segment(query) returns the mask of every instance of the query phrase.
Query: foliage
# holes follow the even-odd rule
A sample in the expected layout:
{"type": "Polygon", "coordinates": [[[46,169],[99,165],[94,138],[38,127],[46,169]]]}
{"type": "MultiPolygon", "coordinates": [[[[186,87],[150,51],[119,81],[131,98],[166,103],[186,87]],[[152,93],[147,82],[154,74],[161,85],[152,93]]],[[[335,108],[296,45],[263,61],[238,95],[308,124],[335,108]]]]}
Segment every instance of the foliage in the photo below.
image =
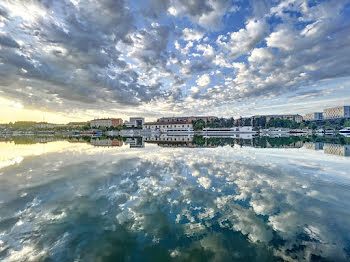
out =
{"type": "Polygon", "coordinates": [[[286,119],[276,118],[271,118],[270,121],[265,124],[265,127],[268,128],[272,127],[279,128],[289,128],[293,129],[302,128],[300,124],[295,121],[286,119]]]}
{"type": "Polygon", "coordinates": [[[202,136],[194,135],[193,142],[194,144],[202,146],[205,145],[206,141],[204,137],[202,136]]]}
{"type": "Polygon", "coordinates": [[[203,128],[207,127],[211,128],[215,128],[226,127],[226,128],[233,127],[234,125],[234,118],[232,117],[230,118],[220,118],[215,120],[211,122],[207,122],[207,123],[202,120],[197,120],[192,122],[195,131],[203,130],[203,128]]]}
{"type": "Polygon", "coordinates": [[[194,121],[193,126],[194,130],[196,131],[203,130],[203,129],[205,126],[205,122],[202,120],[196,120],[198,121],[194,121]]]}

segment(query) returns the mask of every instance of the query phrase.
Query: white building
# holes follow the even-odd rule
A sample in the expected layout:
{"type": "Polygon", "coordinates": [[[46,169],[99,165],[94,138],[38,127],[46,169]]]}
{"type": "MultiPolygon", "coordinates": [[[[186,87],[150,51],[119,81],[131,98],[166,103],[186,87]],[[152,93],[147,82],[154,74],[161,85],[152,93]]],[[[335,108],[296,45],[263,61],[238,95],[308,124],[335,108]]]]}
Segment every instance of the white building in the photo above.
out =
{"type": "Polygon", "coordinates": [[[145,137],[145,141],[150,142],[191,142],[193,141],[193,137],[192,135],[174,136],[169,136],[166,134],[162,134],[158,136],[151,136],[145,137]]]}
{"type": "Polygon", "coordinates": [[[133,117],[129,119],[130,120],[125,122],[126,127],[131,128],[142,128],[145,122],[145,119],[140,117],[133,117]]]}
{"type": "Polygon", "coordinates": [[[315,112],[313,113],[309,113],[304,116],[303,119],[307,121],[316,121],[323,120],[323,113],[321,112],[315,112]]]}
{"type": "Polygon", "coordinates": [[[192,123],[184,122],[179,122],[146,122],[143,127],[144,129],[148,129],[152,131],[169,132],[193,132],[193,127],[192,123]]]}
{"type": "Polygon", "coordinates": [[[323,114],[323,118],[325,119],[329,119],[346,118],[350,118],[350,106],[340,106],[332,108],[324,109],[323,114]]]}

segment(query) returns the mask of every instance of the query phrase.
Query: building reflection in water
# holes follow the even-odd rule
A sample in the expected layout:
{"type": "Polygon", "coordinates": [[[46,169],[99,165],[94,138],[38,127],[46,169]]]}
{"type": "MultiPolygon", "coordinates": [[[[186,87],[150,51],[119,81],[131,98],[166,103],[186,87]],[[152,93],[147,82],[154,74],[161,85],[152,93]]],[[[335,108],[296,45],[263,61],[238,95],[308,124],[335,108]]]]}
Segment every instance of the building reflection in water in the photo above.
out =
{"type": "Polygon", "coordinates": [[[236,134],[233,136],[210,136],[188,135],[170,135],[162,134],[157,136],[121,137],[102,137],[98,138],[84,137],[56,137],[30,136],[0,137],[0,141],[9,142],[13,142],[18,145],[25,144],[48,143],[58,141],[67,141],[71,143],[86,143],[98,147],[121,147],[126,144],[131,148],[144,148],[146,144],[155,144],[160,147],[179,148],[187,147],[190,148],[212,148],[224,146],[229,146],[233,147],[235,145],[259,148],[302,148],[319,151],[323,150],[324,154],[329,154],[346,157],[350,156],[350,142],[344,137],[335,137],[331,138],[317,137],[285,136],[278,136],[274,137],[268,136],[256,136],[249,134],[236,134]]]}
{"type": "Polygon", "coordinates": [[[342,156],[350,156],[350,145],[344,145],[334,144],[330,144],[326,143],[325,145],[324,143],[324,148],[323,148],[325,153],[330,154],[342,156]]]}
{"type": "Polygon", "coordinates": [[[125,144],[127,144],[131,147],[129,148],[143,148],[145,146],[144,141],[142,137],[129,137],[125,139],[125,144]]]}
{"type": "Polygon", "coordinates": [[[321,142],[311,143],[313,142],[307,142],[305,143],[304,144],[304,148],[314,150],[323,150],[324,153],[329,154],[341,156],[350,156],[350,145],[344,144],[325,143],[321,142]]]}
{"type": "Polygon", "coordinates": [[[102,139],[96,138],[98,139],[92,139],[91,138],[90,143],[95,146],[112,147],[119,147],[123,145],[123,141],[118,139],[102,139]]]}

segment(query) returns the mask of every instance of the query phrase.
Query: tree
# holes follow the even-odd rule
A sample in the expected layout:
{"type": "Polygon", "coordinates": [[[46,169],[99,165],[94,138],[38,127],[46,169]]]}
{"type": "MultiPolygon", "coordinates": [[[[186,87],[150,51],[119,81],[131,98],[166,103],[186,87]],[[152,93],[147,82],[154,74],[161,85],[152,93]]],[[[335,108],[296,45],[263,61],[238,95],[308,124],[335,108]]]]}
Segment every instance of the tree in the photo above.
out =
{"type": "Polygon", "coordinates": [[[348,121],[345,121],[343,126],[346,127],[350,127],[350,120],[346,120],[348,121]]]}
{"type": "Polygon", "coordinates": [[[318,125],[317,127],[317,124],[314,122],[313,121],[310,127],[314,130],[317,129],[318,125]]]}
{"type": "Polygon", "coordinates": [[[251,124],[251,118],[246,118],[244,121],[244,126],[250,126],[251,124]]]}
{"type": "Polygon", "coordinates": [[[205,145],[206,140],[205,139],[203,136],[194,135],[193,142],[194,144],[202,146],[205,145]]]}
{"type": "Polygon", "coordinates": [[[195,123],[193,124],[195,132],[196,131],[203,130],[203,129],[205,126],[205,122],[202,120],[198,120],[193,122],[195,123]]]}

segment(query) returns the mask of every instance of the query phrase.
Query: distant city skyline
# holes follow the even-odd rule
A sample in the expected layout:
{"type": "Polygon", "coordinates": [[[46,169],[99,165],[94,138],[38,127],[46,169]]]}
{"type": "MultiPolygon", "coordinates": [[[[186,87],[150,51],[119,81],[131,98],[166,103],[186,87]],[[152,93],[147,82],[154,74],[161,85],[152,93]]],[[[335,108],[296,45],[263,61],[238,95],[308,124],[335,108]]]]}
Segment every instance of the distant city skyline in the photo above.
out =
{"type": "Polygon", "coordinates": [[[148,122],[163,116],[211,115],[235,118],[269,114],[303,114],[321,111],[326,108],[350,104],[350,2],[345,0],[315,1],[294,0],[288,1],[266,1],[200,0],[188,1],[160,0],[132,1],[112,0],[94,1],[90,0],[36,1],[11,0],[0,2],[0,123],[19,121],[45,121],[53,123],[67,123],[73,121],[84,121],[104,117],[119,117],[125,119],[133,116],[145,117],[148,122]]]}

